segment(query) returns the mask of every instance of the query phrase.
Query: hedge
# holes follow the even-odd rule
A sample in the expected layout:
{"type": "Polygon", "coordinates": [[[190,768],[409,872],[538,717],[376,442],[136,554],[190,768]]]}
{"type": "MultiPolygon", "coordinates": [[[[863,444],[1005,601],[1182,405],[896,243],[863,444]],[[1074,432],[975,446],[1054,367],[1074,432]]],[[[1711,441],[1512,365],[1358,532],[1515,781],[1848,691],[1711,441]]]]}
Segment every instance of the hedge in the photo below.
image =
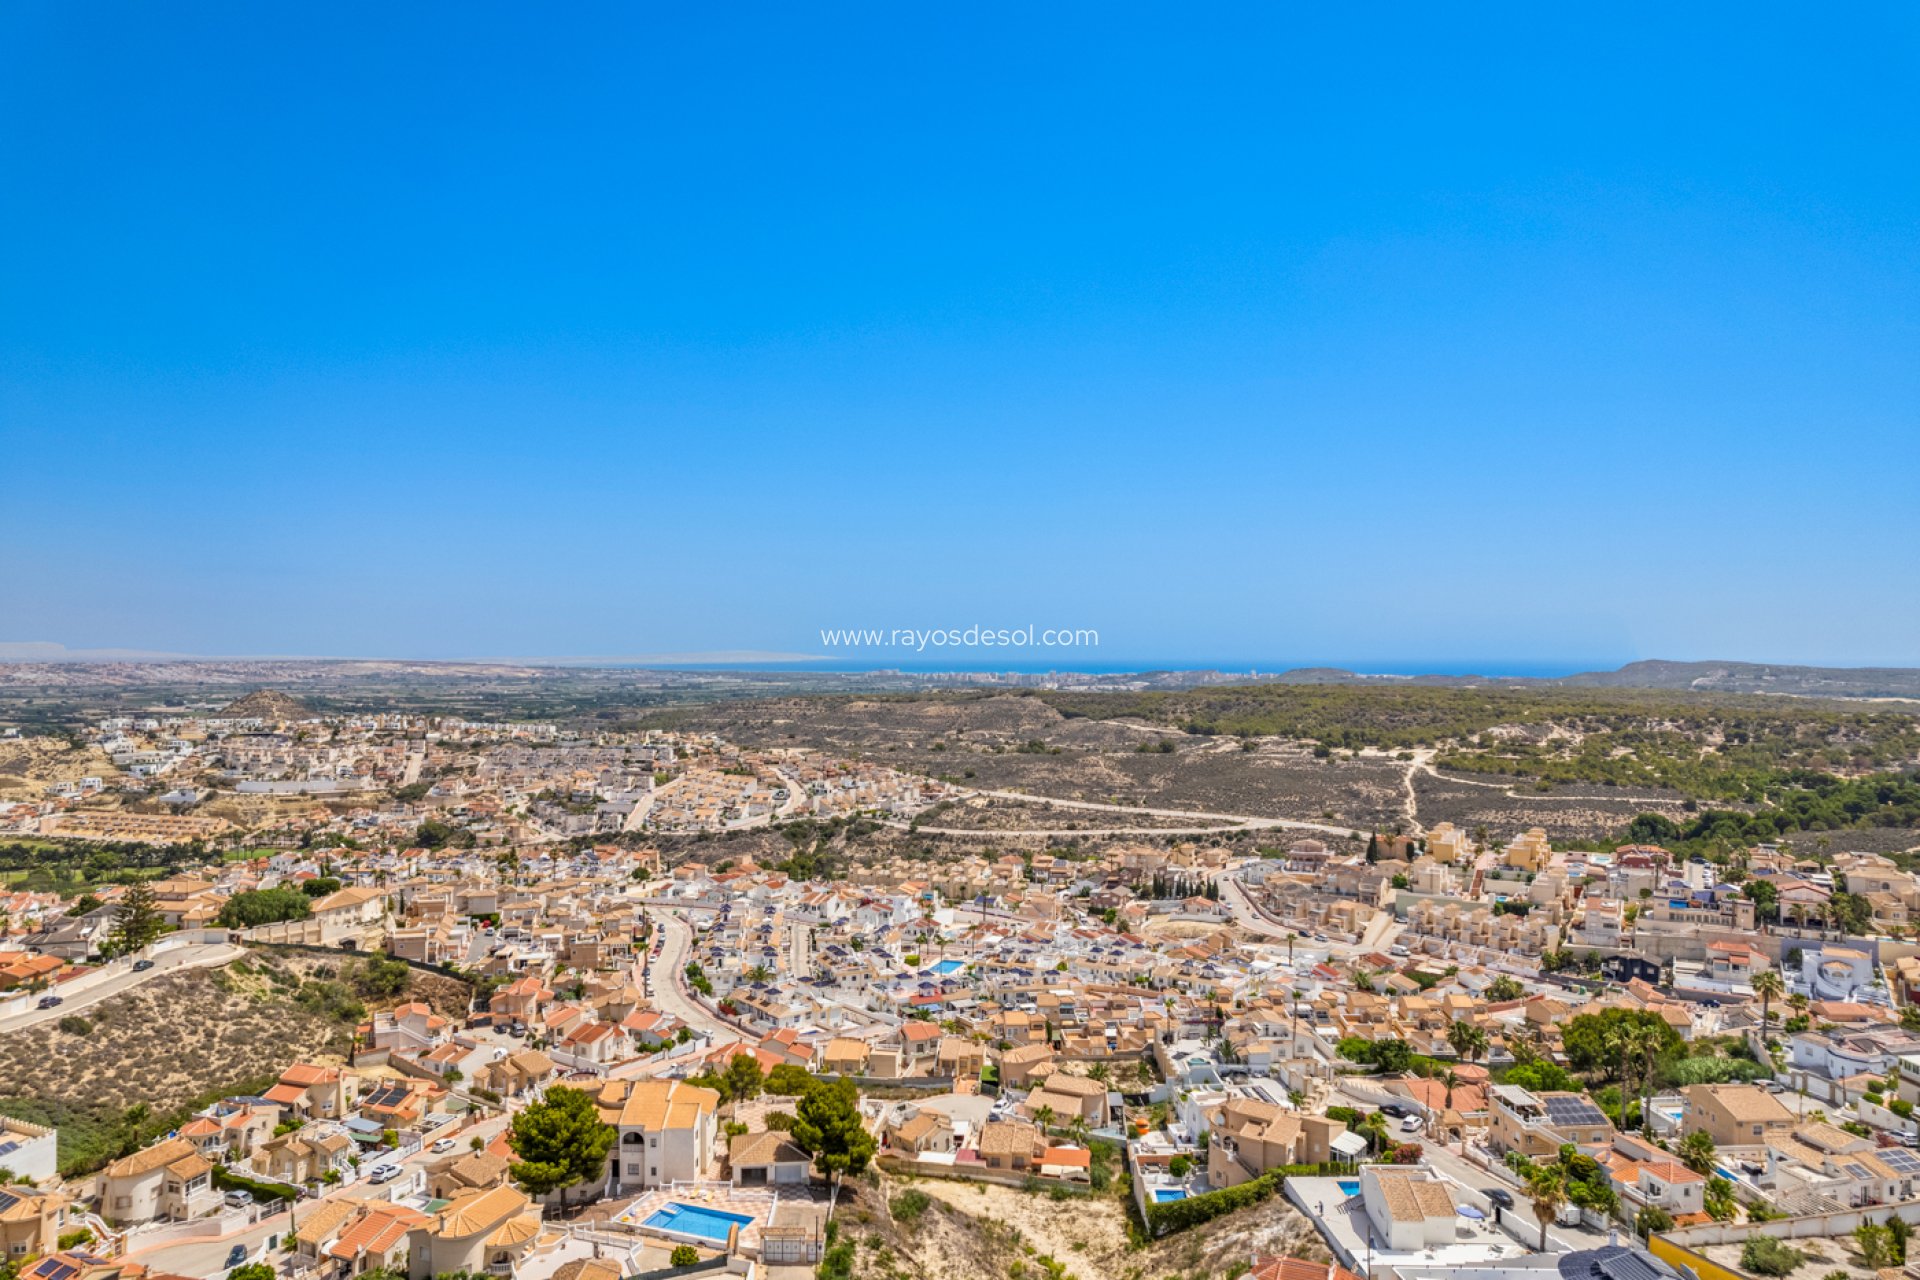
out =
{"type": "Polygon", "coordinates": [[[288,1200],[297,1199],[299,1193],[297,1188],[287,1184],[256,1179],[234,1172],[225,1166],[215,1165],[212,1175],[214,1185],[225,1190],[245,1190],[252,1193],[257,1201],[288,1200]]]}
{"type": "Polygon", "coordinates": [[[1163,1203],[1151,1203],[1146,1206],[1146,1220],[1151,1235],[1155,1237],[1191,1228],[1218,1217],[1258,1203],[1272,1196],[1282,1183],[1278,1172],[1269,1172],[1238,1186],[1163,1203]]]}

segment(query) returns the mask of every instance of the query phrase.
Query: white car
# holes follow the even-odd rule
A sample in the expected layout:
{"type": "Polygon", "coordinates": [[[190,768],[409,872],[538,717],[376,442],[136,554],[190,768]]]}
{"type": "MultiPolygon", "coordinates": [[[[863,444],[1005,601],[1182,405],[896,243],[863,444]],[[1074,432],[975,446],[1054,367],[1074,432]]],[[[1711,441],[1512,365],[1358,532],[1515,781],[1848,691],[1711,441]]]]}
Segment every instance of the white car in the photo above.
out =
{"type": "Polygon", "coordinates": [[[374,1167],[369,1176],[368,1181],[375,1186],[390,1181],[401,1174],[401,1170],[399,1166],[392,1164],[381,1164],[374,1167]]]}
{"type": "Polygon", "coordinates": [[[431,1153],[440,1154],[453,1150],[457,1144],[452,1137],[444,1137],[433,1142],[430,1147],[431,1153]]]}
{"type": "Polygon", "coordinates": [[[1417,1133],[1421,1130],[1422,1122],[1418,1117],[1409,1116],[1402,1120],[1399,1127],[1402,1133],[1417,1133]]]}

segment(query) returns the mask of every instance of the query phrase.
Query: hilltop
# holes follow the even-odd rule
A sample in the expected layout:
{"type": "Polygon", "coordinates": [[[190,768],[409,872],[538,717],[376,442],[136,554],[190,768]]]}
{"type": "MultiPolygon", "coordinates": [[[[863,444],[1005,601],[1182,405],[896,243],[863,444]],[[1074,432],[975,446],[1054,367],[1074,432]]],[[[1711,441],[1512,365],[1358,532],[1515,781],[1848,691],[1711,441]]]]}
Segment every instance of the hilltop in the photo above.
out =
{"type": "Polygon", "coordinates": [[[258,719],[269,722],[289,721],[314,718],[314,713],[308,706],[297,699],[273,689],[261,689],[249,693],[229,704],[219,713],[222,718],[243,719],[258,719]]]}

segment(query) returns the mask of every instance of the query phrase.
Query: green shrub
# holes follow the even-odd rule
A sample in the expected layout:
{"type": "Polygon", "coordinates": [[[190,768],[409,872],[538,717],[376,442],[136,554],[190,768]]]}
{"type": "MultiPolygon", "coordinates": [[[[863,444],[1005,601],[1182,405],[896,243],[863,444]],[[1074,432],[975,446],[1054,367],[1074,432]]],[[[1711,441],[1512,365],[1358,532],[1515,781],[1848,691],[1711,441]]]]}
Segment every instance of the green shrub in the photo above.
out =
{"type": "Polygon", "coordinates": [[[94,1242],[94,1236],[91,1230],[85,1227],[60,1233],[57,1242],[57,1248],[63,1251],[94,1242]]]}
{"type": "Polygon", "coordinates": [[[895,1220],[901,1223],[912,1223],[918,1220],[931,1204],[931,1198],[925,1193],[917,1189],[909,1189],[890,1199],[889,1208],[895,1220]]]}
{"type": "Polygon", "coordinates": [[[691,1266],[699,1261],[698,1250],[692,1245],[682,1244],[675,1247],[670,1256],[670,1265],[677,1267],[691,1266]]]}
{"type": "Polygon", "coordinates": [[[1741,1265],[1745,1270],[1760,1275],[1779,1277],[1788,1275],[1805,1261],[1806,1255],[1775,1237],[1756,1236],[1749,1239],[1742,1248],[1741,1265]]]}
{"type": "Polygon", "coordinates": [[[59,1030],[64,1033],[83,1037],[89,1035],[93,1028],[91,1023],[83,1017],[71,1014],[59,1018],[57,1025],[59,1030]]]}

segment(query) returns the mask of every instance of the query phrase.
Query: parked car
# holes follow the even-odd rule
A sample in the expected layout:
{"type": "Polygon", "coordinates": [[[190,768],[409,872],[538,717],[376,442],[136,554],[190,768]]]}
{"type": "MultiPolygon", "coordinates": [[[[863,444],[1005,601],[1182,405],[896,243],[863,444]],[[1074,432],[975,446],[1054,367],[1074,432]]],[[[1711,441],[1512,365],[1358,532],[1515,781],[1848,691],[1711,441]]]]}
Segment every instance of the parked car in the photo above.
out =
{"type": "Polygon", "coordinates": [[[1399,1127],[1402,1133],[1418,1133],[1422,1126],[1420,1118],[1410,1116],[1403,1119],[1399,1127]]]}
{"type": "Polygon", "coordinates": [[[452,1137],[443,1137],[432,1143],[430,1147],[431,1153],[442,1154],[455,1149],[456,1143],[452,1137]]]}
{"type": "Polygon", "coordinates": [[[1499,1188],[1490,1188],[1485,1193],[1487,1199],[1496,1206],[1502,1209],[1513,1209],[1515,1201],[1512,1195],[1506,1190],[1499,1188]]]}
{"type": "Polygon", "coordinates": [[[248,1256],[248,1250],[246,1245],[237,1243],[231,1247],[223,1264],[226,1269],[230,1270],[245,1263],[248,1256]]]}
{"type": "Polygon", "coordinates": [[[401,1170],[397,1165],[389,1164],[381,1164],[374,1167],[369,1176],[369,1182],[376,1186],[392,1180],[400,1174],[401,1170]]]}
{"type": "Polygon", "coordinates": [[[150,970],[154,967],[154,961],[143,958],[135,962],[132,966],[132,971],[139,972],[150,970]]]}
{"type": "Polygon", "coordinates": [[[243,1189],[228,1190],[223,1197],[223,1201],[228,1207],[243,1208],[253,1203],[254,1198],[251,1192],[243,1189]]]}
{"type": "Polygon", "coordinates": [[[63,998],[57,995],[48,995],[41,998],[38,1002],[38,1008],[43,1009],[50,1009],[58,1006],[63,1003],[63,998]]]}
{"type": "Polygon", "coordinates": [[[1379,1110],[1382,1114],[1399,1119],[1404,1119],[1410,1115],[1410,1111],[1405,1105],[1397,1103],[1388,1103],[1380,1106],[1379,1110]]]}

